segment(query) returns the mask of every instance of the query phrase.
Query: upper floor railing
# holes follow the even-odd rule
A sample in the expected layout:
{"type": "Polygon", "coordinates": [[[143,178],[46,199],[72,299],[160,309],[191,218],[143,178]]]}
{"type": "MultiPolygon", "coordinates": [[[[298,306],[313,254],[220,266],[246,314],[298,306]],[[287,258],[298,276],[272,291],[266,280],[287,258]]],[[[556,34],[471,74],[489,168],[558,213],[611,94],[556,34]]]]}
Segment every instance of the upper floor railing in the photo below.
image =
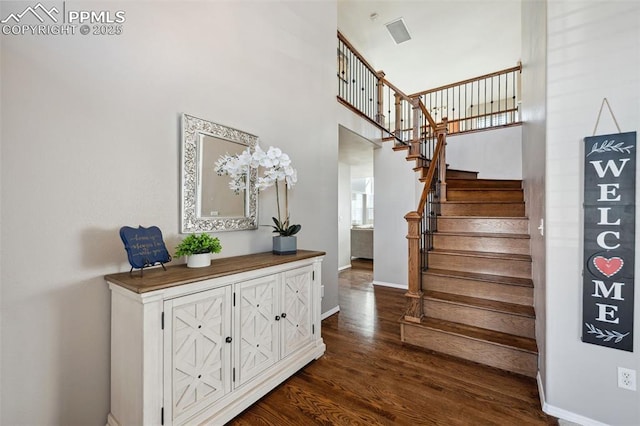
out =
{"type": "Polygon", "coordinates": [[[407,143],[412,138],[413,124],[413,105],[410,97],[385,79],[384,72],[375,70],[338,30],[337,65],[338,91],[337,99],[344,105],[379,127],[389,135],[394,137],[400,142],[407,143]]]}
{"type": "Polygon", "coordinates": [[[517,66],[466,80],[413,94],[411,96],[420,98],[437,122],[447,117],[449,134],[466,132],[506,126],[520,123],[519,101],[520,79],[522,67],[520,63],[517,66]]]}
{"type": "Polygon", "coordinates": [[[375,70],[338,30],[337,65],[338,91],[338,100],[346,106],[378,126],[400,143],[407,143],[414,138],[412,133],[414,129],[414,105],[412,100],[419,99],[434,122],[433,128],[444,119],[448,119],[448,134],[452,134],[507,126],[520,123],[519,103],[521,65],[462,81],[408,95],[386,80],[384,72],[375,70]]]}

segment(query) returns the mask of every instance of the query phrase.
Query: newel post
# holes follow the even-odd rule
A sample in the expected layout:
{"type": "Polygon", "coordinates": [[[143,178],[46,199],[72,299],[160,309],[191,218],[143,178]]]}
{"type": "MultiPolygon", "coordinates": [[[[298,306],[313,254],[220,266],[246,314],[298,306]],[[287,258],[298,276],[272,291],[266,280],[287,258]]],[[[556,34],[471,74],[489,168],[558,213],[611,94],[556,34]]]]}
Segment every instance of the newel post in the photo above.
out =
{"type": "Polygon", "coordinates": [[[400,94],[396,93],[394,94],[395,100],[395,130],[394,135],[398,138],[402,139],[402,129],[401,125],[402,109],[401,101],[402,99],[400,94]]]}
{"type": "Polygon", "coordinates": [[[439,174],[438,178],[440,183],[440,201],[443,202],[447,200],[446,193],[447,195],[446,170],[446,136],[448,133],[448,121],[446,117],[444,117],[441,123],[437,125],[436,132],[438,142],[442,137],[443,143],[442,149],[439,156],[439,161],[440,161],[438,170],[439,174]]]}
{"type": "Polygon", "coordinates": [[[411,98],[411,103],[413,111],[412,119],[413,123],[412,138],[410,152],[411,155],[420,155],[420,144],[421,140],[420,136],[420,116],[421,112],[420,105],[420,98],[411,98]]]}
{"type": "Polygon", "coordinates": [[[420,222],[422,217],[420,213],[414,211],[407,214],[405,218],[408,224],[408,233],[406,237],[408,240],[408,291],[404,294],[407,298],[408,304],[404,317],[404,321],[419,323],[424,315],[423,304],[423,293],[421,287],[420,248],[420,222]]]}
{"type": "Polygon", "coordinates": [[[377,81],[377,110],[376,119],[377,123],[384,127],[384,120],[385,122],[383,99],[384,101],[384,80],[385,74],[383,71],[379,71],[376,73],[377,81]]]}

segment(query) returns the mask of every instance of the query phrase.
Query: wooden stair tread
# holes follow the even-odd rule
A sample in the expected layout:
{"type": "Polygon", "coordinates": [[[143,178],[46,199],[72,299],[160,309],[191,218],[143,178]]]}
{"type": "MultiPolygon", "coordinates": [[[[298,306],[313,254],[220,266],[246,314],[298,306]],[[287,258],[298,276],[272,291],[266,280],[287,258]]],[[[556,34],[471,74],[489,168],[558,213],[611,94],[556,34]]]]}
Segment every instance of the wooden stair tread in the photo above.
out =
{"type": "Polygon", "coordinates": [[[467,186],[475,188],[482,187],[482,185],[490,185],[486,189],[494,186],[495,185],[506,185],[503,187],[514,188],[521,188],[522,180],[500,179],[484,179],[480,178],[476,179],[454,178],[451,178],[449,183],[448,179],[448,184],[450,188],[466,188],[467,186]]]}
{"type": "Polygon", "coordinates": [[[422,155],[418,154],[409,154],[406,156],[406,160],[409,161],[420,160],[429,161],[431,160],[422,155]]]}
{"type": "Polygon", "coordinates": [[[479,298],[435,291],[425,291],[423,298],[428,299],[435,300],[447,303],[472,307],[486,310],[514,315],[530,318],[535,318],[535,312],[532,306],[522,305],[479,298]]]}
{"type": "Polygon", "coordinates": [[[525,239],[530,239],[530,234],[521,234],[499,233],[487,233],[465,232],[443,232],[439,231],[433,234],[435,235],[442,236],[452,236],[475,237],[481,237],[502,238],[525,239]]]}
{"type": "Polygon", "coordinates": [[[533,288],[533,283],[531,279],[525,278],[504,276],[500,275],[484,274],[472,272],[458,271],[435,269],[428,269],[422,273],[425,275],[434,275],[479,281],[490,282],[500,284],[516,286],[533,288]]]}
{"type": "Polygon", "coordinates": [[[430,253],[439,254],[446,254],[459,256],[478,257],[506,260],[531,261],[531,255],[515,254],[501,253],[485,252],[471,251],[459,250],[439,249],[435,249],[430,251],[430,253]]]}
{"type": "Polygon", "coordinates": [[[524,204],[524,201],[493,201],[471,200],[456,200],[452,201],[448,200],[447,201],[443,201],[442,204],[508,204],[516,204],[520,205],[524,204]]]}
{"type": "Polygon", "coordinates": [[[521,188],[502,187],[493,188],[465,187],[450,187],[448,186],[447,190],[463,191],[472,192],[476,192],[483,191],[481,192],[504,191],[518,191],[520,192],[524,190],[521,188]]]}
{"type": "Polygon", "coordinates": [[[399,151],[406,150],[410,149],[410,145],[395,145],[391,148],[395,151],[399,151]]]}
{"type": "MultiPolygon", "coordinates": [[[[476,220],[489,219],[493,220],[498,219],[507,219],[502,217],[488,216],[471,216],[473,217],[468,216],[452,215],[448,215],[446,216],[439,216],[441,217],[445,217],[448,219],[454,219],[467,220],[471,219],[476,220]]],[[[528,220],[528,216],[515,216],[517,217],[513,217],[507,218],[510,220],[516,219],[521,220],[528,220]]]]}
{"type": "Polygon", "coordinates": [[[406,324],[428,328],[445,333],[456,335],[479,341],[489,342],[497,345],[516,350],[533,354],[537,354],[537,345],[534,339],[523,337],[513,335],[463,324],[455,323],[449,321],[425,317],[419,324],[415,323],[408,323],[406,324]]]}

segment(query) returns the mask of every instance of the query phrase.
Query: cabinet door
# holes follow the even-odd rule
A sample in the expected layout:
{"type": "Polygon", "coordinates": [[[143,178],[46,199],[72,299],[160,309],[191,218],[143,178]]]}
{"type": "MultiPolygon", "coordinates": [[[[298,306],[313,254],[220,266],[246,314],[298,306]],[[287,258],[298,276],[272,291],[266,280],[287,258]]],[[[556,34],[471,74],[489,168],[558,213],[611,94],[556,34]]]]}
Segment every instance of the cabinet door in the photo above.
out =
{"type": "Polygon", "coordinates": [[[164,386],[165,416],[174,424],[182,423],[194,414],[226,395],[231,389],[231,286],[224,287],[165,301],[164,372],[164,386]]]}
{"type": "Polygon", "coordinates": [[[282,334],[282,352],[281,356],[284,358],[301,347],[311,342],[313,337],[312,296],[312,288],[313,266],[305,267],[285,272],[282,293],[281,326],[282,334]]]}
{"type": "Polygon", "coordinates": [[[278,326],[279,322],[278,297],[278,275],[272,275],[243,282],[236,285],[235,326],[237,334],[236,354],[235,358],[236,372],[236,387],[243,384],[276,362],[279,358],[279,333],[278,326]]]}

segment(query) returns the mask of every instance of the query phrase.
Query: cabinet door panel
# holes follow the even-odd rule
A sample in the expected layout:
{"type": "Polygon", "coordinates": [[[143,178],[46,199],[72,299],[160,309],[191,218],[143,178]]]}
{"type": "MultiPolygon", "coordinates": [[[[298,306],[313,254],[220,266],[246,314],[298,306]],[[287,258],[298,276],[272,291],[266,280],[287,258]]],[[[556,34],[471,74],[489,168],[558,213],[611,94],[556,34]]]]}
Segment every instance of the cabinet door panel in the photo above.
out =
{"type": "Polygon", "coordinates": [[[236,384],[241,385],[268,367],[274,364],[279,358],[278,333],[278,322],[275,317],[279,315],[278,308],[278,275],[273,275],[236,284],[236,305],[235,320],[237,332],[237,354],[236,359],[237,373],[236,384]]]}
{"type": "Polygon", "coordinates": [[[282,321],[282,328],[283,332],[282,339],[282,358],[286,356],[312,341],[312,327],[313,323],[312,316],[312,281],[313,267],[309,266],[290,271],[284,272],[284,279],[282,295],[282,312],[284,313],[282,321]]]}
{"type": "Polygon", "coordinates": [[[175,299],[165,302],[165,316],[167,320],[165,327],[165,407],[174,423],[179,424],[195,413],[226,395],[231,389],[230,367],[231,363],[231,345],[226,340],[231,334],[231,287],[224,287],[175,299]]]}

